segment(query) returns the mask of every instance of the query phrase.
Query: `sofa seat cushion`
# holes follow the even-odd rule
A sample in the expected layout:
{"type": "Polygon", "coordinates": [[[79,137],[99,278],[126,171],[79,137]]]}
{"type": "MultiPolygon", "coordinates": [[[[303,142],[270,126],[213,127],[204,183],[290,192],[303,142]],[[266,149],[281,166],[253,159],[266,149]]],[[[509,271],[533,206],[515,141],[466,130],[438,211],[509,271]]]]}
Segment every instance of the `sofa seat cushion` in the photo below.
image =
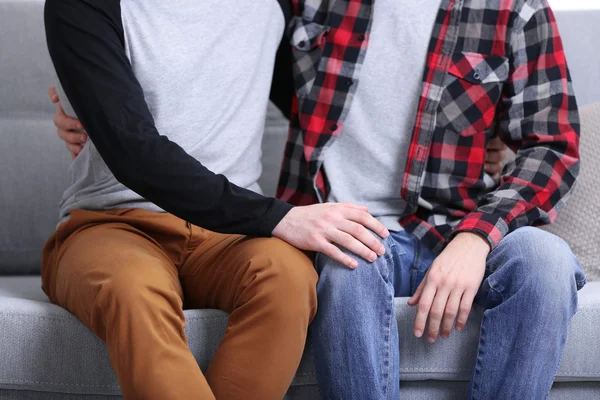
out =
{"type": "MultiPolygon", "coordinates": [[[[119,395],[118,383],[110,365],[105,345],[86,327],[64,309],[50,303],[40,288],[40,277],[0,277],[0,377],[0,388],[80,394],[119,395]]],[[[414,338],[412,331],[414,310],[406,305],[406,299],[397,299],[396,312],[399,323],[402,367],[401,376],[402,381],[438,380],[469,380],[470,368],[475,356],[481,311],[475,312],[464,332],[433,344],[414,338]]],[[[600,337],[597,333],[597,327],[600,322],[600,282],[591,282],[580,293],[580,308],[572,323],[569,340],[556,381],[600,381],[600,337]]],[[[228,315],[218,310],[185,310],[187,321],[186,330],[190,348],[201,367],[205,369],[213,356],[225,329],[228,315]]],[[[307,349],[294,382],[295,386],[314,385],[315,381],[311,352],[307,349]]]]}

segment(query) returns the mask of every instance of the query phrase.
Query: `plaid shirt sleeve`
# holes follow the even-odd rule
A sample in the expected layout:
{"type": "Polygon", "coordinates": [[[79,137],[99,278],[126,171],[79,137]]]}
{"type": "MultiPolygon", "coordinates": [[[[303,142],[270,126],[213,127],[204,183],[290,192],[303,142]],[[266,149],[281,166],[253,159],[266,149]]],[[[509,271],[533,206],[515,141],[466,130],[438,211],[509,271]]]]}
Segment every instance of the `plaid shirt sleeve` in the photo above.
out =
{"type": "Polygon", "coordinates": [[[547,224],[554,221],[558,212],[564,205],[575,183],[579,170],[579,121],[577,107],[566,62],[562,44],[554,17],[545,0],[539,1],[526,0],[520,11],[509,38],[510,47],[511,75],[504,89],[503,97],[499,106],[498,121],[499,135],[516,153],[516,160],[506,166],[498,188],[481,199],[477,208],[463,219],[454,230],[451,237],[460,232],[475,232],[485,236],[492,249],[510,232],[522,226],[547,224]]]}

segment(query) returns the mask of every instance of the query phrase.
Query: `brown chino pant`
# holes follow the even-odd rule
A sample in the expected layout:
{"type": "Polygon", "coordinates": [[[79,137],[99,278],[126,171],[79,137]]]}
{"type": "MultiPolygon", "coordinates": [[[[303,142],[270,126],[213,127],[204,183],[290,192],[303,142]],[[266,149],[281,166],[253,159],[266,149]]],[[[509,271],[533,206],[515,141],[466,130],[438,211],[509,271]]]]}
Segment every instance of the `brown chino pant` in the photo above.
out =
{"type": "Polygon", "coordinates": [[[120,209],[105,212],[74,210],[70,219],[61,225],[45,246],[42,273],[43,288],[52,302],[66,308],[84,323],[106,344],[125,399],[185,400],[190,399],[282,399],[290,385],[303,353],[308,327],[317,310],[316,291],[317,275],[310,259],[302,252],[275,238],[254,238],[237,235],[218,234],[192,225],[170,214],[134,209],[120,209]],[[217,308],[230,313],[225,335],[210,366],[204,376],[189,349],[184,331],[184,308],[217,308]]]}

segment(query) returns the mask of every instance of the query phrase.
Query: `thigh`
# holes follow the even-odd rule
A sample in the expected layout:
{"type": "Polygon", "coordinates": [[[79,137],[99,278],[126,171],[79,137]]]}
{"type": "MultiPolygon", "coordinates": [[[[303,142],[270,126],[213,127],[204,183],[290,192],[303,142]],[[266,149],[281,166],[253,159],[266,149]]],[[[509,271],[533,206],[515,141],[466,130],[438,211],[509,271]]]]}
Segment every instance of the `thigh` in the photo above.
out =
{"type": "Polygon", "coordinates": [[[186,308],[215,308],[228,312],[232,312],[243,293],[248,296],[255,296],[261,293],[248,293],[247,287],[254,291],[270,291],[272,284],[309,281],[311,285],[316,286],[317,274],[310,259],[307,254],[277,238],[258,238],[239,235],[221,234],[205,231],[201,242],[195,245],[180,269],[180,280],[183,288],[186,308]]]}
{"type": "Polygon", "coordinates": [[[176,268],[157,243],[140,231],[127,224],[121,223],[104,223],[83,228],[70,235],[58,248],[53,268],[55,276],[54,296],[56,303],[64,307],[77,316],[84,323],[88,324],[100,290],[109,290],[113,296],[123,297],[122,302],[131,302],[145,290],[160,291],[179,302],[182,309],[182,292],[176,268]]]}

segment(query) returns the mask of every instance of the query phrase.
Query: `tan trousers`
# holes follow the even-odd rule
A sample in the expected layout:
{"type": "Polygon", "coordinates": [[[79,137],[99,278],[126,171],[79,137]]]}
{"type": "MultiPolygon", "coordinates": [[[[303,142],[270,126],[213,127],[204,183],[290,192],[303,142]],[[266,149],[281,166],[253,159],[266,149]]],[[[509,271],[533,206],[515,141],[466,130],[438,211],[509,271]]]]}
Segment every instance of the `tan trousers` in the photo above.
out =
{"type": "Polygon", "coordinates": [[[42,272],[43,288],[53,303],[63,306],[77,317],[107,344],[112,365],[117,375],[125,399],[185,400],[190,399],[282,399],[290,385],[301,358],[309,324],[317,311],[316,290],[317,275],[310,259],[302,252],[275,238],[253,238],[237,235],[218,234],[192,225],[172,215],[135,209],[124,209],[104,212],[74,210],[70,220],[61,225],[45,246],[42,272]],[[230,313],[226,333],[208,370],[203,374],[189,349],[184,332],[184,308],[217,308],[230,313]]]}

